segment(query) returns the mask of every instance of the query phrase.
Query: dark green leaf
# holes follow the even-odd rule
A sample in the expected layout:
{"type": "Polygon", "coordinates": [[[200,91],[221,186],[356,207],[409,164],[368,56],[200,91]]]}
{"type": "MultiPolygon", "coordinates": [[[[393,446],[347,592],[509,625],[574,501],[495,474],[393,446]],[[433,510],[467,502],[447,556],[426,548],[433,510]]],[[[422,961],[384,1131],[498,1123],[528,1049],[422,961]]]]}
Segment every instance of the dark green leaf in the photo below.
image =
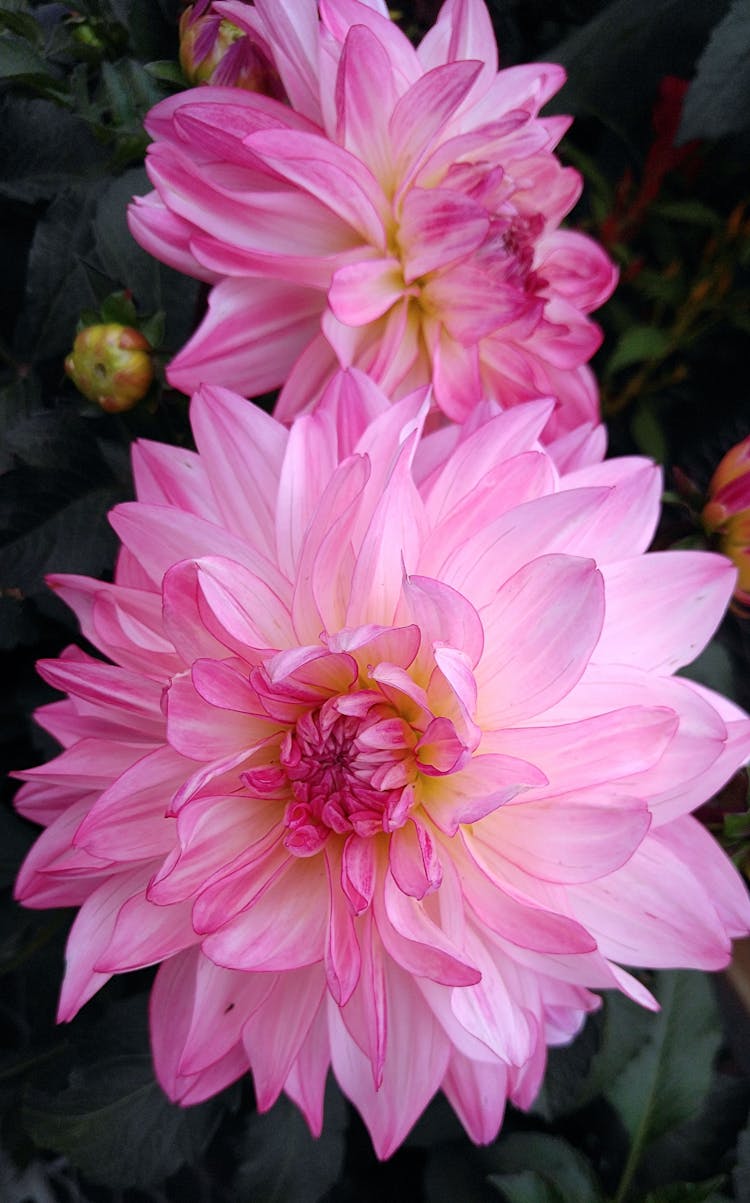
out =
{"type": "Polygon", "coordinates": [[[716,1193],[726,1180],[726,1175],[720,1175],[701,1183],[675,1183],[650,1192],[643,1198],[643,1203],[713,1203],[718,1198],[716,1193]]]}
{"type": "Polygon", "coordinates": [[[732,1177],[732,1182],[737,1203],[750,1203],[750,1125],[740,1134],[737,1145],[737,1161],[732,1177]]]}
{"type": "Polygon", "coordinates": [[[647,403],[641,403],[636,409],[631,421],[631,433],[639,450],[660,463],[664,463],[668,454],[668,445],[663,429],[654,412],[653,408],[647,403]]]}
{"type": "Polygon", "coordinates": [[[659,973],[654,992],[661,1005],[661,1012],[649,1016],[649,1034],[645,1044],[616,1077],[605,1086],[605,1094],[618,1111],[633,1141],[643,1148],[659,1136],[691,1118],[698,1110],[710,1084],[714,1059],[721,1040],[711,985],[703,974],[684,972],[659,973]]]}
{"type": "MultiPolygon", "coordinates": [[[[650,1145],[639,1172],[639,1183],[643,1191],[659,1189],[676,1181],[699,1183],[712,1177],[720,1167],[730,1167],[738,1137],[746,1122],[750,1095],[750,1082],[739,1076],[717,1072],[700,1110],[691,1120],[668,1133],[650,1145]]],[[[733,1022],[726,1014],[724,1022],[733,1022]]]]}
{"type": "Polygon", "coordinates": [[[100,309],[102,321],[106,323],[116,323],[126,326],[134,326],[137,321],[137,314],[136,307],[126,292],[121,291],[112,294],[104,300],[100,309]]]}
{"type": "Polygon", "coordinates": [[[474,1148],[464,1141],[439,1143],[431,1150],[425,1171],[424,1184],[426,1203],[497,1203],[497,1190],[489,1181],[487,1175],[490,1168],[486,1162],[487,1154],[485,1150],[474,1148]]]}
{"type": "Polygon", "coordinates": [[[750,124],[750,8],[746,0],[734,0],[726,17],[714,28],[707,46],[698,63],[696,75],[685,98],[678,139],[682,142],[698,138],[717,139],[747,129],[750,124]]]}
{"type": "Polygon", "coordinates": [[[65,1154],[85,1174],[94,1181],[113,1187],[144,1187],[168,1177],[202,1148],[214,1127],[216,1111],[210,1104],[187,1110],[170,1103],[154,1079],[149,1055],[113,1056],[71,1071],[69,1085],[58,1094],[29,1087],[23,1107],[23,1124],[38,1146],[65,1154]]]}
{"type": "MultiPolygon", "coordinates": [[[[582,1154],[561,1138],[541,1133],[517,1133],[504,1138],[490,1151],[492,1164],[500,1173],[492,1179],[508,1194],[504,1179],[508,1174],[523,1176],[522,1190],[527,1190],[527,1176],[533,1169],[533,1176],[558,1194],[550,1194],[550,1199],[560,1198],[565,1203],[602,1203],[602,1197],[593,1170],[582,1154]]],[[[520,1202],[523,1196],[514,1194],[511,1198],[513,1203],[520,1202]]],[[[528,1194],[530,1200],[537,1196],[528,1194]]]]}
{"type": "Polygon", "coordinates": [[[733,674],[731,657],[723,644],[714,639],[694,661],[679,670],[679,675],[684,676],[730,697],[733,695],[733,674]]]}
{"type": "Polygon", "coordinates": [[[726,0],[704,0],[699,4],[686,4],[684,0],[614,0],[548,53],[548,59],[566,66],[569,82],[554,99],[552,107],[556,112],[593,113],[636,145],[647,127],[660,80],[668,73],[688,78],[710,31],[726,10],[726,0]]]}
{"type": "Polygon", "coordinates": [[[707,205],[696,199],[655,202],[651,207],[650,211],[653,216],[672,221],[714,229],[720,229],[724,223],[722,217],[715,211],[707,205]]]}
{"type": "Polygon", "coordinates": [[[139,328],[141,332],[150,344],[152,348],[156,348],[160,347],[164,339],[165,331],[165,313],[161,310],[144,320],[139,320],[139,328]]]}
{"type": "Polygon", "coordinates": [[[649,1039],[654,1021],[653,1015],[620,993],[608,992],[605,996],[603,1010],[603,1023],[600,1047],[592,1059],[586,1081],[580,1086],[579,1095],[582,1102],[589,1102],[604,1092],[607,1087],[641,1051],[649,1039]]]}
{"type": "Polygon", "coordinates": [[[45,593],[44,577],[48,573],[61,571],[100,576],[111,568],[117,544],[113,533],[106,522],[106,514],[122,496],[119,490],[105,487],[93,490],[71,502],[39,524],[0,548],[0,588],[18,590],[25,596],[45,593]]]}
{"type": "MultiPolygon", "coordinates": [[[[99,299],[93,287],[90,271],[85,266],[87,257],[91,255],[91,220],[96,201],[96,189],[70,188],[54,200],[44,216],[37,224],[29,256],[26,294],[16,333],[19,354],[34,362],[65,355],[72,344],[78,314],[87,307],[98,308],[99,299]]],[[[105,291],[112,291],[110,283],[105,291]]]]}
{"type": "Polygon", "coordinates": [[[578,1203],[577,1196],[565,1196],[536,1171],[527,1170],[519,1173],[496,1175],[491,1175],[488,1179],[508,1203],[578,1203]]]}
{"type": "Polygon", "coordinates": [[[42,32],[40,26],[31,14],[26,12],[9,10],[4,4],[0,12],[0,28],[7,30],[38,46],[42,39],[42,32]]]}
{"type": "Polygon", "coordinates": [[[606,374],[611,375],[624,368],[649,360],[658,360],[669,352],[669,337],[663,330],[654,327],[642,325],[635,325],[628,328],[620,337],[606,365],[606,374]]]}
{"type": "Polygon", "coordinates": [[[550,1048],[543,1086],[531,1110],[551,1122],[574,1111],[582,1102],[582,1089],[588,1077],[594,1056],[601,1043],[604,1019],[601,1011],[589,1017],[582,1031],[570,1046],[550,1048]]]}
{"type": "Polygon", "coordinates": [[[160,265],[136,243],[127,226],[127,208],[134,195],[146,192],[149,188],[148,178],[142,169],[130,169],[119,178],[111,181],[99,199],[94,220],[94,236],[97,258],[107,276],[119,286],[130,291],[139,310],[147,312],[156,310],[160,304],[160,265]]]}
{"type": "Polygon", "coordinates": [[[255,1114],[249,1117],[240,1153],[241,1159],[235,1191],[235,1198],[251,1200],[255,1203],[318,1203],[335,1182],[340,1174],[344,1153],[345,1104],[338,1091],[330,1085],[326,1096],[325,1121],[322,1136],[314,1141],[298,1108],[282,1095],[272,1109],[264,1115],[255,1114]]]}
{"type": "Polygon", "coordinates": [[[69,185],[86,178],[92,178],[102,172],[106,161],[102,147],[96,142],[83,121],[46,99],[28,99],[14,94],[3,98],[0,108],[0,159],[4,163],[0,182],[0,194],[12,199],[31,202],[52,197],[69,185]]]}
{"type": "Polygon", "coordinates": [[[728,814],[724,816],[724,835],[730,839],[739,839],[750,835],[750,813],[742,814],[728,814]]]}
{"type": "Polygon", "coordinates": [[[171,60],[159,60],[144,64],[144,69],[155,79],[176,85],[181,88],[188,86],[183,73],[178,63],[171,60]]]}
{"type": "Polygon", "coordinates": [[[26,40],[8,33],[2,33],[0,37],[0,79],[48,79],[52,82],[52,77],[48,65],[43,57],[36,53],[26,40]]]}

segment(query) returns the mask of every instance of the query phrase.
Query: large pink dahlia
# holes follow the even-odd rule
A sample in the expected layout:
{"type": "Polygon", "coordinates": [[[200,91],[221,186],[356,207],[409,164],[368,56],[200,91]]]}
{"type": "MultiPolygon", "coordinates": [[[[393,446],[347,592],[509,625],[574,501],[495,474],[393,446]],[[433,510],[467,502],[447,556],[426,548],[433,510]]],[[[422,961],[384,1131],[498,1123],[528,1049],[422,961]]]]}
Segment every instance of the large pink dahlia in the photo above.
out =
{"type": "Polygon", "coordinates": [[[476,1142],[495,1137],[507,1097],[523,1107],[532,1101],[543,1074],[547,1044],[569,1041],[598,1000],[591,988],[618,987],[648,1007],[652,997],[621,965],[722,967],[750,920],[746,890],[729,861],[691,814],[750,755],[750,721],[730,702],[672,674],[708,641],[731,594],[736,572],[723,556],[685,550],[644,555],[658,514],[660,473],[643,459],[613,460],[561,476],[538,441],[552,403],[532,403],[504,412],[483,404],[468,423],[417,440],[427,404],[418,394],[391,405],[356,370],[335,378],[318,410],[287,429],[226,390],[205,386],[192,401],[197,454],[145,441],[133,453],[139,501],[116,507],[111,520],[123,543],[114,585],[71,575],[51,581],[108,662],[73,649],[39,667],[46,681],[69,694],[38,715],[66,749],[51,763],[22,773],[19,810],[47,827],[21,868],[16,895],[30,907],[76,905],[59,1013],[66,1020],[115,973],[161,962],[152,994],[151,1023],[156,1073],[171,1098],[195,1103],[251,1068],[260,1109],[286,1090],[318,1133],[327,1070],[362,1113],[381,1157],[394,1150],[436,1090],[443,1089],[476,1142]]]}
{"type": "Polygon", "coordinates": [[[546,394],[559,399],[550,434],[560,434],[596,416],[597,393],[587,362],[600,343],[600,330],[585,317],[612,291],[615,270],[603,251],[583,234],[558,228],[580,193],[579,174],[561,167],[553,152],[569,121],[538,117],[539,109],[564,82],[561,67],[536,63],[499,71],[492,27],[483,0],[447,0],[435,25],[416,50],[388,17],[384,0],[257,0],[253,6],[230,0],[213,7],[252,34],[276,66],[290,103],[219,87],[189,91],[156,105],[146,123],[154,139],[146,163],[155,191],[131,208],[131,230],[144,247],[170,265],[214,284],[207,317],[168,370],[171,383],[187,392],[211,382],[255,395],[286,382],[277,413],[286,420],[298,409],[300,379],[313,400],[338,363],[360,367],[396,397],[429,380],[437,403],[451,419],[463,421],[483,396],[495,396],[504,407],[546,394]]]}

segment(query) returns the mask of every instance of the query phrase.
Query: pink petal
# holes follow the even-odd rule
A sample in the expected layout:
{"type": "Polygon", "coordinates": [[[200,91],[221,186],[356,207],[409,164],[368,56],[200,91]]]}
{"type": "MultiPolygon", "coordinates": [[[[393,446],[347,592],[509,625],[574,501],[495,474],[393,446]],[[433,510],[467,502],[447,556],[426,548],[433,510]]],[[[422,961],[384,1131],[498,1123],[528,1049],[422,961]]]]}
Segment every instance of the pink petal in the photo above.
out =
{"type": "Polygon", "coordinates": [[[315,413],[300,416],[290,430],[279,478],[275,517],[276,548],[280,564],[290,579],[294,579],[306,531],[327,485],[337,466],[335,428],[332,418],[319,407],[315,413]]]}
{"type": "Polygon", "coordinates": [[[122,540],[137,557],[153,581],[160,587],[166,571],[183,561],[218,555],[237,562],[257,575],[285,602],[290,592],[289,584],[275,565],[248,543],[223,528],[177,510],[137,503],[123,503],[110,512],[110,522],[122,540]]]}
{"type": "Polygon", "coordinates": [[[389,867],[398,888],[411,897],[418,899],[439,888],[442,880],[442,869],[438,852],[429,830],[423,823],[410,819],[405,825],[392,833],[389,845],[389,867]]]}
{"type": "Polygon", "coordinates": [[[209,283],[215,283],[220,278],[217,272],[205,266],[196,258],[191,248],[191,237],[194,227],[189,223],[170,211],[161,200],[155,191],[144,197],[134,197],[127,210],[127,225],[134,239],[143,249],[160,261],[184,274],[209,283]]]}
{"type": "Polygon", "coordinates": [[[283,428],[261,410],[224,388],[206,387],[199,390],[193,399],[190,410],[191,424],[202,461],[211,478],[224,524],[228,529],[257,545],[262,539],[269,551],[274,545],[274,513],[279,474],[287,443],[287,436],[283,428]]]}
{"type": "Polygon", "coordinates": [[[595,661],[628,664],[663,674],[671,673],[693,660],[713,635],[731,598],[735,577],[732,564],[721,556],[705,552],[671,551],[653,553],[606,566],[603,570],[607,603],[602,635],[593,657],[595,661]]]}
{"type": "Polygon", "coordinates": [[[340,268],[334,274],[328,296],[328,300],[332,310],[338,320],[350,326],[365,326],[385,314],[404,294],[405,289],[401,263],[395,258],[366,259],[340,268]]]}
{"type": "Polygon", "coordinates": [[[485,653],[476,670],[479,695],[477,720],[482,727],[491,729],[538,714],[567,694],[582,674],[600,634],[604,615],[604,589],[602,579],[593,561],[564,556],[541,556],[520,570],[503,585],[483,617],[485,632],[485,653]]]}
{"type": "Polygon", "coordinates": [[[172,748],[194,761],[213,761],[234,755],[244,750],[248,752],[273,729],[266,719],[254,720],[252,715],[231,710],[221,709],[205,701],[187,674],[173,679],[167,697],[167,736],[172,748]]]}
{"type": "Polygon", "coordinates": [[[242,795],[213,797],[209,795],[192,801],[179,812],[177,827],[179,840],[150,880],[146,893],[149,900],[161,906],[184,900],[197,894],[205,884],[223,869],[241,859],[243,864],[252,864],[260,860],[281,838],[279,806],[275,801],[264,803],[242,795]]]}
{"type": "Polygon", "coordinates": [[[104,857],[116,862],[146,859],[166,854],[174,844],[174,823],[165,816],[170,799],[192,766],[169,747],[160,747],[137,762],[120,776],[116,782],[101,794],[76,833],[74,843],[95,856],[104,857]]]}
{"type": "Polygon", "coordinates": [[[345,893],[341,888],[342,872],[342,857],[327,848],[324,852],[328,879],[329,901],[328,931],[325,950],[325,965],[328,988],[337,1005],[342,1006],[348,1001],[357,985],[361,970],[361,954],[354,921],[354,912],[345,893]]]}
{"type": "Polygon", "coordinates": [[[476,822],[503,805],[529,786],[542,785],[547,781],[544,774],[535,766],[513,756],[499,755],[482,755],[472,757],[467,766],[444,780],[437,782],[422,781],[420,798],[431,818],[440,830],[451,836],[455,835],[460,824],[476,822]]]}
{"type": "Polygon", "coordinates": [[[401,176],[400,188],[403,193],[438,138],[443,137],[446,126],[470,90],[481,69],[481,64],[474,61],[462,61],[439,66],[423,74],[401,98],[394,109],[389,123],[395,158],[399,165],[401,176]]]}
{"type": "Polygon", "coordinates": [[[422,977],[428,977],[445,985],[468,985],[478,980],[479,972],[464,959],[462,950],[456,948],[443,932],[429,917],[422,903],[403,893],[389,873],[385,875],[382,901],[376,893],[374,900],[376,923],[385,949],[396,962],[409,972],[422,977]]]}
{"type": "Polygon", "coordinates": [[[139,892],[122,903],[106,946],[95,960],[94,967],[97,972],[110,973],[142,968],[163,960],[198,942],[198,937],[193,928],[190,918],[190,903],[179,903],[169,907],[158,907],[148,901],[144,893],[139,892]]]}
{"type": "Polygon", "coordinates": [[[292,606],[292,617],[298,639],[304,643],[318,638],[321,628],[334,630],[343,625],[351,580],[353,556],[349,543],[349,538],[368,473],[366,460],[352,457],[339,467],[326,488],[305,533],[296,576],[292,606]],[[314,573],[320,573],[320,584],[317,594],[313,592],[312,579],[314,573]]]}
{"type": "Polygon", "coordinates": [[[445,62],[466,59],[480,59],[485,65],[483,78],[495,76],[498,66],[495,34],[486,8],[482,0],[450,0],[441,7],[436,23],[423,38],[418,49],[419,60],[426,69],[445,62]]]}
{"type": "Polygon", "coordinates": [[[493,838],[497,838],[505,856],[528,873],[547,881],[567,883],[585,882],[604,877],[627,862],[648,832],[652,818],[644,801],[623,797],[588,797],[574,794],[548,801],[524,802],[504,808],[493,816],[493,838]],[[544,830],[544,841],[540,841],[539,832],[544,830]]]}
{"type": "Polygon", "coordinates": [[[376,882],[377,864],[375,844],[371,838],[363,838],[352,833],[346,840],[343,848],[341,870],[341,887],[357,916],[367,910],[372,899],[376,882]]]}
{"type": "Polygon", "coordinates": [[[464,653],[473,667],[481,657],[484,645],[484,634],[481,621],[475,609],[465,597],[440,581],[425,576],[408,576],[404,583],[403,590],[406,606],[423,635],[423,651],[430,650],[435,643],[443,643],[464,653]]]}
{"type": "Polygon", "coordinates": [[[208,312],[200,327],[169,365],[167,376],[173,387],[190,394],[203,383],[233,387],[240,392],[257,395],[279,386],[296,358],[317,333],[322,301],[322,294],[315,289],[291,287],[288,282],[265,279],[240,279],[226,278],[216,285],[209,298],[208,312]]]}
{"type": "Polygon", "coordinates": [[[383,216],[385,212],[385,199],[378,183],[364,164],[346,151],[318,135],[286,130],[273,130],[252,135],[245,140],[245,145],[282,177],[321,202],[342,222],[346,222],[364,243],[382,251],[386,248],[383,216]]]}
{"type": "Polygon", "coordinates": [[[152,504],[173,506],[213,522],[222,520],[205,462],[196,453],[183,448],[174,447],[140,438],[132,450],[132,466],[138,500],[152,504]]]}
{"type": "Polygon", "coordinates": [[[537,268],[554,292],[570,300],[585,313],[598,307],[609,297],[617,282],[617,269],[601,247],[591,239],[577,231],[564,229],[546,236],[540,248],[537,268]]]}
{"type": "Polygon", "coordinates": [[[108,980],[112,972],[97,971],[94,967],[108,946],[120,907],[129,898],[138,895],[145,885],[149,872],[148,866],[139,866],[110,877],[95,889],[82,905],[71,927],[66,948],[66,968],[57,1012],[58,1022],[68,1022],[77,1012],[108,980]]]}
{"type": "Polygon", "coordinates": [[[401,1142],[440,1084],[447,1066],[449,1043],[428,1012],[409,977],[390,963],[387,968],[388,1040],[380,1088],[374,1085],[369,1060],[353,1040],[335,1009],[329,1008],[329,1026],[333,1069],[340,1086],[361,1113],[369,1130],[377,1155],[383,1159],[387,1158],[401,1142]],[[419,1073],[403,1075],[403,1065],[419,1064],[419,1073]]]}
{"type": "MultiPolygon", "coordinates": [[[[532,759],[548,780],[540,788],[534,790],[534,797],[550,797],[644,773],[658,764],[676,733],[679,722],[677,712],[668,706],[636,704],[582,718],[576,722],[558,722],[543,726],[530,726],[490,733],[482,747],[523,759],[532,759]]],[[[608,702],[610,706],[615,693],[613,689],[608,702]]]]}
{"type": "Polygon", "coordinates": [[[336,84],[337,141],[364,162],[379,181],[387,180],[392,173],[392,154],[387,125],[388,118],[398,97],[397,85],[391,61],[383,45],[367,25],[356,23],[348,30],[339,62],[336,84]]]}
{"type": "Polygon", "coordinates": [[[203,940],[203,948],[207,956],[218,964],[237,969],[270,971],[289,970],[313,964],[323,959],[326,933],[327,897],[324,868],[317,857],[311,860],[295,859],[288,872],[275,881],[249,904],[249,908],[203,940]],[[298,899],[303,895],[307,900],[306,908],[300,908],[298,899]]]}
{"type": "Polygon", "coordinates": [[[669,850],[668,843],[650,835],[624,866],[600,881],[578,886],[570,894],[573,911],[592,933],[604,955],[626,964],[646,964],[661,968],[695,968],[715,970],[726,967],[731,953],[730,940],[712,904],[701,877],[669,850]]]}
{"type": "Polygon", "coordinates": [[[306,1038],[284,1084],[284,1091],[302,1111],[313,1137],[320,1137],[323,1128],[324,1095],[330,1060],[326,1009],[322,1006],[317,1013],[306,1038]]]}
{"type": "Polygon", "coordinates": [[[428,510],[432,520],[436,523],[456,509],[463,500],[473,496],[476,490],[501,463],[504,469],[508,462],[522,453],[534,450],[553,408],[553,401],[535,401],[491,417],[459,442],[452,454],[448,455],[425,486],[428,510]]]}
{"type": "Polygon", "coordinates": [[[258,1109],[262,1111],[268,1110],[276,1100],[316,1018],[325,988],[325,978],[318,965],[280,975],[268,997],[249,1019],[243,1030],[243,1044],[252,1069],[258,1109]]]}
{"type": "Polygon", "coordinates": [[[595,940],[582,924],[570,917],[521,897],[511,884],[504,865],[505,858],[493,848],[474,838],[466,829],[461,835],[468,854],[463,880],[464,898],[481,923],[513,946],[553,955],[585,954],[593,951],[596,946],[595,940]]]}
{"type": "Polygon", "coordinates": [[[294,110],[305,114],[317,123],[320,119],[320,108],[318,74],[318,24],[316,11],[304,0],[290,0],[282,7],[273,0],[259,0],[255,5],[219,3],[216,10],[225,14],[229,20],[239,23],[240,27],[255,33],[253,19],[257,13],[261,16],[264,30],[267,34],[273,48],[273,57],[294,110]]]}
{"type": "Polygon", "coordinates": [[[404,570],[415,564],[425,521],[422,503],[411,476],[410,465],[414,441],[411,437],[403,447],[383,495],[377,506],[358,553],[351,582],[351,594],[346,616],[346,626],[356,626],[368,623],[392,624],[400,594],[404,570]]]}
{"type": "Polygon", "coordinates": [[[484,207],[449,189],[431,189],[413,188],[405,195],[399,227],[399,242],[402,250],[405,281],[410,284],[419,277],[466,258],[482,243],[489,230],[489,220],[484,207]]]}
{"type": "Polygon", "coordinates": [[[401,90],[421,74],[419,62],[415,51],[409,40],[391,19],[382,3],[371,0],[362,3],[357,0],[321,0],[319,7],[324,28],[331,33],[338,43],[344,43],[352,26],[361,25],[369,29],[385,50],[401,90]]]}
{"type": "Polygon", "coordinates": [[[295,639],[288,610],[282,597],[260,577],[233,561],[221,557],[205,556],[194,564],[197,589],[198,611],[208,631],[226,647],[253,663],[252,649],[275,650],[294,644],[295,639]]]}
{"type": "Polygon", "coordinates": [[[443,1090],[473,1141],[478,1144],[488,1144],[495,1140],[503,1120],[507,1095],[507,1067],[501,1062],[489,1063],[470,1060],[454,1050],[442,1085],[443,1090]]]}

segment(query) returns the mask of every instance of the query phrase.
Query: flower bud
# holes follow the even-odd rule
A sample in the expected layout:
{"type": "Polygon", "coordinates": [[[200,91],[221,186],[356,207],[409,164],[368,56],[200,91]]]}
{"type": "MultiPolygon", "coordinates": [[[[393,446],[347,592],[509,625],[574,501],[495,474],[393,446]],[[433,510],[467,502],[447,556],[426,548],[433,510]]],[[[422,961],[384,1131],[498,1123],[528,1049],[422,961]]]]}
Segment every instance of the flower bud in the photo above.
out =
{"type": "Polygon", "coordinates": [[[719,549],[732,560],[738,569],[739,575],[735,592],[735,600],[743,607],[750,607],[750,435],[729,451],[720,462],[709,485],[708,493],[709,499],[702,513],[702,523],[709,533],[716,536],[719,549]]]}
{"type": "Polygon", "coordinates": [[[106,412],[115,413],[130,410],[146,395],[154,376],[150,343],[138,330],[115,323],[88,326],[77,335],[72,351],[65,360],[65,371],[82,394],[90,400],[97,402],[106,412]]]}
{"type": "Polygon", "coordinates": [[[180,42],[179,59],[182,70],[189,83],[232,86],[264,94],[277,99],[285,99],[285,93],[278,74],[269,55],[260,43],[237,25],[213,12],[213,6],[205,0],[200,0],[184,11],[180,21],[180,42]]]}

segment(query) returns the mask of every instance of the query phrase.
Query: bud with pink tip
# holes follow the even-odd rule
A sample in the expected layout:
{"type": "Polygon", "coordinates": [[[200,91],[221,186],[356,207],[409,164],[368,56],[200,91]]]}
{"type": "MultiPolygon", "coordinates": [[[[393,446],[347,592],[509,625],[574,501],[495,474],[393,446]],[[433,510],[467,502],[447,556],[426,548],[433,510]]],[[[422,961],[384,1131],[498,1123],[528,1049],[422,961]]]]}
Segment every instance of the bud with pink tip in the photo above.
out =
{"type": "Polygon", "coordinates": [[[732,448],[720,462],[713,476],[708,489],[709,500],[702,512],[702,521],[707,531],[718,536],[719,549],[733,561],[739,572],[734,600],[742,607],[750,607],[750,435],[732,448]]]}
{"type": "Polygon", "coordinates": [[[230,21],[215,13],[209,0],[200,0],[186,9],[180,20],[180,40],[179,61],[188,83],[232,86],[267,95],[280,100],[285,99],[285,92],[271,58],[259,41],[230,21]]]}
{"type": "Polygon", "coordinates": [[[133,408],[147,393],[154,375],[150,343],[139,330],[116,323],[107,323],[90,326],[79,332],[75,340],[72,351],[65,359],[65,371],[82,394],[109,413],[124,412],[133,408]]]}

